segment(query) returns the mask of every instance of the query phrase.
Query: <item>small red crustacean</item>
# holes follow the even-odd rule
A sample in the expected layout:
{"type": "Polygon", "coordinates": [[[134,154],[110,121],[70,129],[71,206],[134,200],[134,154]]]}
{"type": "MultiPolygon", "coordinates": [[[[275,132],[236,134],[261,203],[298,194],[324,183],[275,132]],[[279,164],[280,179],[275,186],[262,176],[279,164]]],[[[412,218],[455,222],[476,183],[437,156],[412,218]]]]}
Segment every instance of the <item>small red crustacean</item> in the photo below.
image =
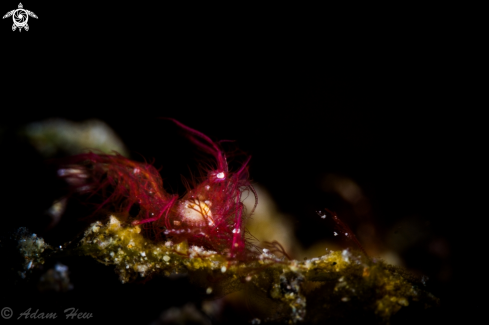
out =
{"type": "Polygon", "coordinates": [[[248,171],[248,163],[251,157],[248,157],[237,171],[229,171],[226,157],[222,149],[207,136],[173,119],[169,119],[186,131],[190,140],[202,150],[215,158],[216,168],[206,170],[206,179],[198,184],[194,184],[183,197],[167,193],[163,187],[163,182],[159,173],[151,164],[136,162],[117,154],[112,155],[89,153],[80,154],[69,158],[58,172],[59,176],[65,178],[77,192],[100,196],[102,201],[98,205],[96,212],[103,208],[110,208],[134,224],[145,225],[144,229],[156,239],[163,240],[171,240],[176,243],[187,240],[189,244],[200,246],[226,254],[231,259],[244,258],[249,250],[246,244],[244,222],[245,218],[252,214],[258,202],[257,194],[250,182],[248,171]],[[242,200],[243,191],[251,191],[255,197],[255,206],[250,213],[246,214],[242,200]],[[136,215],[131,217],[130,211],[138,211],[136,215]]]}
{"type": "MultiPolygon", "coordinates": [[[[326,208],[322,210],[317,211],[317,213],[323,220],[329,215],[334,223],[336,230],[350,242],[351,242],[361,251],[362,251],[365,256],[369,256],[368,255],[364,248],[353,232],[348,225],[339,218],[336,213],[326,208]]],[[[334,231],[335,236],[338,234],[334,231]]]]}

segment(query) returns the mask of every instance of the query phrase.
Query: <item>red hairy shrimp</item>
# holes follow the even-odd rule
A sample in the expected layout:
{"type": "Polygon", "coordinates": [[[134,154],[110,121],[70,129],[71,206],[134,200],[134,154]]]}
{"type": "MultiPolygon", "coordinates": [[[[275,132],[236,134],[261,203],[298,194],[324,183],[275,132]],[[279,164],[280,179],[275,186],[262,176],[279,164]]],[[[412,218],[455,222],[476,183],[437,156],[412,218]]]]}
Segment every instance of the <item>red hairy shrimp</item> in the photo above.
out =
{"type": "Polygon", "coordinates": [[[180,199],[174,208],[176,217],[173,221],[173,225],[167,225],[165,233],[170,234],[177,238],[185,235],[185,227],[188,231],[192,228],[196,230],[194,239],[205,244],[211,241],[214,248],[229,249],[230,256],[234,257],[245,252],[244,206],[240,199],[244,191],[249,190],[255,195],[255,206],[250,214],[252,214],[257,203],[257,195],[249,180],[248,167],[249,157],[236,172],[230,172],[224,152],[208,137],[202,133],[187,126],[173,119],[169,119],[186,131],[190,140],[201,149],[214,157],[218,168],[208,170],[206,180],[189,189],[186,195],[180,199]]]}
{"type": "MultiPolygon", "coordinates": [[[[338,232],[345,236],[345,237],[356,245],[365,255],[366,256],[368,256],[365,250],[358,239],[356,237],[352,230],[350,229],[348,225],[338,218],[337,214],[325,208],[324,211],[317,211],[317,213],[320,217],[324,219],[329,215],[330,215],[337,228],[338,232]]],[[[336,231],[335,234],[336,236],[336,231]]]]}
{"type": "Polygon", "coordinates": [[[188,138],[203,151],[214,156],[216,168],[208,168],[205,180],[198,184],[194,183],[182,198],[168,193],[163,189],[163,183],[157,170],[151,164],[135,162],[120,155],[111,155],[88,153],[75,156],[68,159],[66,164],[59,172],[60,176],[66,178],[75,190],[103,197],[96,211],[108,206],[127,218],[133,206],[139,207],[139,213],[132,219],[132,224],[142,224],[158,239],[169,239],[176,242],[187,240],[190,244],[199,245],[221,252],[228,252],[230,258],[244,258],[248,250],[246,246],[244,225],[245,213],[241,197],[244,191],[251,191],[255,197],[255,206],[249,215],[253,213],[258,201],[256,192],[250,183],[248,171],[249,156],[237,171],[230,172],[224,151],[206,135],[173,119],[169,119],[187,132],[188,138]]]}

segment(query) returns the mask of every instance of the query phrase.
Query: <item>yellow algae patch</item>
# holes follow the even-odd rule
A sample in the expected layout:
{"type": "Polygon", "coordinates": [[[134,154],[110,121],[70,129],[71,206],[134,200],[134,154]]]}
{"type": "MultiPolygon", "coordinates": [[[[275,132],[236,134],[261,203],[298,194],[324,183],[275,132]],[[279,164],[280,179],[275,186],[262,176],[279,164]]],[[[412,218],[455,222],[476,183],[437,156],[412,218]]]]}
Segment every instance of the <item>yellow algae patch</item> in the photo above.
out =
{"type": "Polygon", "coordinates": [[[219,270],[227,264],[227,260],[216,252],[207,250],[202,247],[190,246],[184,241],[175,245],[170,242],[156,243],[143,237],[140,227],[132,225],[123,227],[118,219],[112,215],[105,226],[98,222],[89,227],[80,243],[79,249],[86,255],[90,256],[107,265],[112,264],[116,266],[116,270],[119,274],[123,282],[128,282],[138,275],[143,277],[155,272],[162,272],[167,275],[175,273],[183,273],[187,271],[204,270],[212,271],[219,270]]]}
{"type": "Polygon", "coordinates": [[[144,237],[139,226],[123,226],[116,216],[111,216],[105,225],[99,222],[90,225],[78,247],[82,254],[91,256],[102,263],[114,266],[122,282],[126,283],[140,277],[145,277],[157,273],[167,276],[174,274],[187,274],[191,280],[205,288],[212,288],[211,293],[218,295],[244,289],[256,292],[270,300],[269,305],[289,313],[288,319],[292,321],[321,322],[337,311],[343,313],[363,302],[365,307],[358,316],[361,319],[372,317],[371,321],[387,322],[392,315],[402,308],[408,308],[413,302],[422,301],[426,305],[437,305],[437,299],[413,284],[411,279],[400,269],[370,259],[359,252],[349,250],[329,251],[326,255],[301,261],[280,259],[267,249],[246,261],[229,260],[222,254],[202,247],[190,245],[186,240],[175,244],[171,241],[161,242],[154,242],[144,237]]]}

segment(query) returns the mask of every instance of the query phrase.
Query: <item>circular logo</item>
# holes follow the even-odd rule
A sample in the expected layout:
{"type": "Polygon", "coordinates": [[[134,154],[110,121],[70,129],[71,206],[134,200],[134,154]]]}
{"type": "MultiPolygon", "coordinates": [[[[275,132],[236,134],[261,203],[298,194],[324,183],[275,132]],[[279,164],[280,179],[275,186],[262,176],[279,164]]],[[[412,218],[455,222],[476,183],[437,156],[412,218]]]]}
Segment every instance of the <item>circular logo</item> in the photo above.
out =
{"type": "Polygon", "coordinates": [[[2,318],[7,319],[11,318],[13,316],[13,312],[11,308],[7,307],[4,307],[1,311],[0,313],[2,317],[2,318]]]}
{"type": "Polygon", "coordinates": [[[22,9],[17,9],[12,16],[13,16],[14,23],[19,27],[24,26],[27,24],[28,16],[26,11],[22,9]]]}

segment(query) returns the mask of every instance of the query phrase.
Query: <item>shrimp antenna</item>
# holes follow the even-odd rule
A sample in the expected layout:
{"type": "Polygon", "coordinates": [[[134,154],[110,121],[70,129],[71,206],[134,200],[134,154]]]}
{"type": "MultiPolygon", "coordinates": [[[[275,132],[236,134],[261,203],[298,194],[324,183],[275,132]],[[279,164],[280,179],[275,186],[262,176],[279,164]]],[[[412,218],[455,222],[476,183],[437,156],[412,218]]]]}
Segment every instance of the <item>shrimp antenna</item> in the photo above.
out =
{"type": "Polygon", "coordinates": [[[163,117],[162,119],[170,120],[171,121],[183,129],[187,131],[194,136],[188,136],[192,142],[203,149],[205,151],[211,154],[215,155],[219,165],[219,168],[227,172],[227,165],[225,162],[225,158],[220,149],[215,142],[210,139],[209,137],[202,133],[185,125],[182,123],[172,118],[163,117]],[[212,146],[210,146],[205,144],[194,137],[195,136],[204,140],[212,146]]]}
{"type": "Polygon", "coordinates": [[[250,185],[252,184],[248,185],[248,187],[253,193],[255,198],[255,202],[254,206],[251,211],[250,216],[253,214],[257,206],[258,202],[258,196],[256,191],[252,185],[250,185]]]}
{"type": "Polygon", "coordinates": [[[280,253],[288,259],[289,261],[292,260],[291,256],[288,254],[287,253],[284,248],[278,241],[274,240],[273,242],[264,241],[265,246],[269,248],[271,253],[280,253]]]}

